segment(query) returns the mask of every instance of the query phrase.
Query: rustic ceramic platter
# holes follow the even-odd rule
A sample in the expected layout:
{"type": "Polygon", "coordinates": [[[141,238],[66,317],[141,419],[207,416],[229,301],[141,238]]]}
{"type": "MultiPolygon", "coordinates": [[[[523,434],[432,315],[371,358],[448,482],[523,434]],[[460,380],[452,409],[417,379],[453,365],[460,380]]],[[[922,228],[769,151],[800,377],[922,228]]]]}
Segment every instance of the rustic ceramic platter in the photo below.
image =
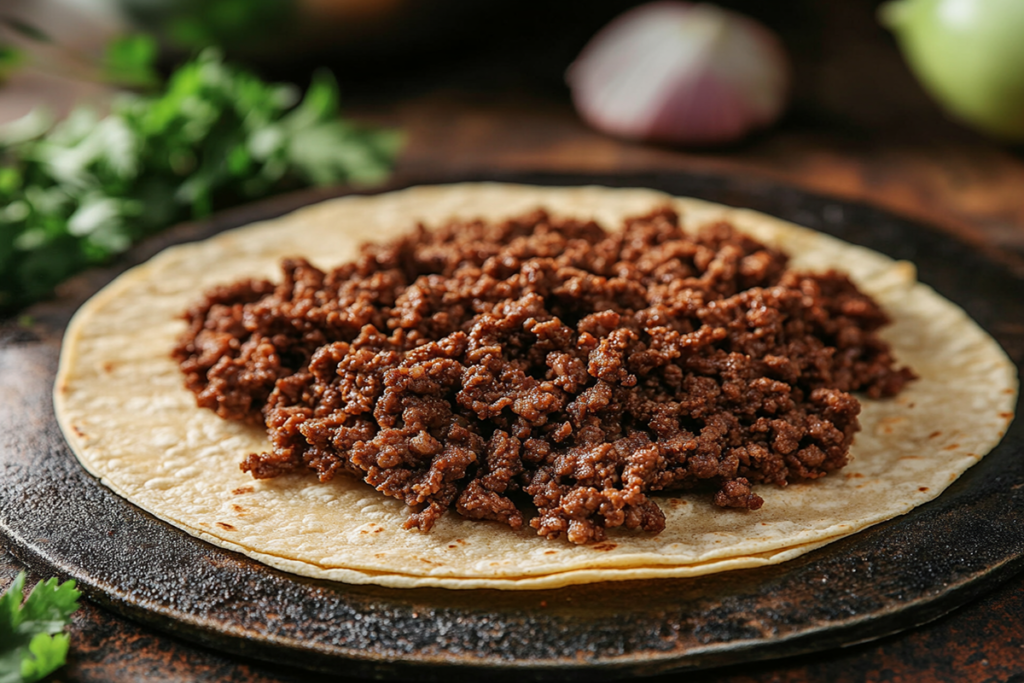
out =
{"type": "MultiPolygon", "coordinates": [[[[323,195],[304,194],[243,208],[206,223],[181,227],[143,245],[116,266],[72,281],[57,301],[32,308],[30,325],[7,320],[0,329],[0,534],[18,557],[44,572],[77,579],[90,598],[122,614],[190,640],[241,655],[324,671],[382,677],[445,678],[454,670],[486,670],[490,677],[576,678],[590,680],[748,661],[823,649],[877,637],[928,621],[981,593],[1024,566],[1024,427],[1014,422],[1001,444],[936,500],[910,513],[782,565],[691,579],[624,582],[520,593],[426,589],[402,590],[335,584],[291,576],[204,543],[152,517],[107,490],[78,465],[56,425],[50,401],[62,330],[79,303],[119,273],[163,247],[280,214],[323,195]]],[[[485,179],[538,184],[640,186],[759,210],[916,263],[920,279],[962,307],[1001,343],[1019,368],[1024,355],[1024,278],[942,232],[866,206],[820,197],[791,188],[740,178],[675,174],[597,176],[519,175],[485,179]]]]}

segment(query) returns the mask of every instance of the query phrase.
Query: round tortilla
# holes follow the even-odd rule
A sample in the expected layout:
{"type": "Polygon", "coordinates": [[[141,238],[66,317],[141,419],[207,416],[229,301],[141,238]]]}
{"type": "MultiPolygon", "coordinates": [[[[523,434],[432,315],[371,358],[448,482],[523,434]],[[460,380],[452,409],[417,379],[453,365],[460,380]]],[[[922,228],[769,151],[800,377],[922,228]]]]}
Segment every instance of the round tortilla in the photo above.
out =
{"type": "Polygon", "coordinates": [[[641,189],[551,188],[496,184],[419,187],[370,197],[346,197],[306,208],[282,218],[231,231],[202,242],[174,247],[121,276],[83,306],[67,329],[55,391],[56,417],[80,462],[103,483],[138,506],[200,538],[286,571],[322,579],[397,587],[540,589],[588,582],[697,575],[782,562],[931,500],[998,443],[1011,418],[1017,390],[1016,369],[998,345],[956,306],[916,280],[913,265],[762,214],[641,189]],[[792,267],[810,270],[840,269],[882,304],[896,322],[881,333],[892,345],[899,363],[909,365],[920,377],[892,400],[865,400],[849,466],[815,482],[757,486],[765,506],[756,512],[717,509],[706,494],[681,493],[656,497],[666,516],[666,529],[657,535],[613,529],[606,542],[581,546],[540,537],[529,527],[516,531],[497,523],[467,520],[450,511],[427,533],[402,529],[409,509],[358,480],[341,476],[322,484],[310,473],[256,481],[237,467],[244,455],[270,449],[264,430],[225,420],[197,406],[169,352],[185,326],[180,314],[209,287],[245,277],[277,279],[280,258],[302,254],[323,269],[355,258],[360,243],[388,240],[420,223],[439,226],[453,218],[499,220],[542,207],[557,215],[591,218],[614,230],[622,219],[668,203],[679,211],[686,230],[723,218],[757,239],[790,253],[792,267]]]}

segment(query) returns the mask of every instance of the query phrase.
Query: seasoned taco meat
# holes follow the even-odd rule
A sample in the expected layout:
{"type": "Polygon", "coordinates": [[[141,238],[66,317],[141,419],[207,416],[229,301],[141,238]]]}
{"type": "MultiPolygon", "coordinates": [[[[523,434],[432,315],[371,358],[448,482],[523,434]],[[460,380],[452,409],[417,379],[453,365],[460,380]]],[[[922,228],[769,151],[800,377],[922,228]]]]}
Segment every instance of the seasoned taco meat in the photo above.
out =
{"type": "Polygon", "coordinates": [[[665,518],[651,493],[674,490],[707,490],[717,506],[755,510],[763,504],[752,485],[819,478],[846,465],[860,406],[852,391],[875,398],[894,395],[915,375],[896,366],[889,347],[875,332],[889,321],[882,309],[841,274],[789,272],[786,257],[719,222],[688,236],[670,209],[627,220],[623,230],[609,234],[593,222],[553,218],[540,211],[501,223],[455,222],[434,231],[423,229],[385,245],[366,245],[357,260],[325,273],[299,257],[283,261],[281,283],[246,280],[214,289],[186,313],[188,328],[173,353],[200,405],[227,419],[266,425],[273,449],[247,456],[240,467],[260,479],[311,469],[322,481],[346,472],[411,506],[407,526],[427,531],[449,507],[468,518],[501,522],[518,529],[527,523],[544,536],[583,543],[605,539],[606,529],[619,526],[658,533],[665,518]]]}

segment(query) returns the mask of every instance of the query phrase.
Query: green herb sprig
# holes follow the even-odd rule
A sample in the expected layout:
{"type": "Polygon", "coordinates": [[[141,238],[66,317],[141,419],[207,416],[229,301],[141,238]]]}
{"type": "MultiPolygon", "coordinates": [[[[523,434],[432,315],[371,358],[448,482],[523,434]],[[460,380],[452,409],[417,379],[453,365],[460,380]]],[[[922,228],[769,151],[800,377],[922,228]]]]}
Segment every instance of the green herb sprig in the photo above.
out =
{"type": "MultiPolygon", "coordinates": [[[[396,131],[365,127],[339,117],[338,89],[329,72],[317,72],[303,98],[292,85],[267,83],[245,69],[225,63],[217,50],[208,49],[173,72],[162,92],[152,95],[125,93],[114,100],[106,117],[81,107],[55,126],[39,111],[0,130],[0,311],[10,311],[48,295],[57,283],[76,272],[126,250],[134,242],[182,220],[200,218],[218,208],[302,186],[378,182],[386,177],[402,140],[396,131]]],[[[148,73],[138,60],[152,57],[142,45],[114,57],[122,72],[148,73]]]]}
{"type": "Polygon", "coordinates": [[[21,602],[26,575],[21,571],[0,599],[0,683],[29,683],[40,680],[65,664],[70,638],[61,631],[69,624],[71,615],[79,608],[78,600],[81,594],[75,587],[75,581],[60,583],[54,578],[37,583],[27,598],[21,602]]]}

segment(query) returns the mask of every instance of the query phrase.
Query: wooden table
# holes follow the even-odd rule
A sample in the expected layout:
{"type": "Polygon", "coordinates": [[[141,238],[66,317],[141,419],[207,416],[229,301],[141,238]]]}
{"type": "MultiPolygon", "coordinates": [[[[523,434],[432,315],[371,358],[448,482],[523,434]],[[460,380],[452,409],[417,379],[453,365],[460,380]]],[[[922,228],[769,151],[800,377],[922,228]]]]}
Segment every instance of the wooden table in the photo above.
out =
{"type": "MultiPolygon", "coordinates": [[[[869,1],[850,0],[832,3],[797,2],[802,22],[814,21],[816,40],[786,39],[793,49],[797,75],[791,114],[775,129],[727,150],[687,151],[614,140],[587,129],[575,115],[554,69],[542,67],[540,78],[509,65],[516,57],[495,58],[496,68],[462,67],[438,77],[393,81],[375,90],[356,80],[348,89],[355,94],[355,113],[367,119],[404,128],[409,138],[397,171],[399,177],[450,175],[456,177],[503,170],[611,172],[655,170],[745,174],[792,184],[818,192],[868,202],[933,223],[969,241],[1017,271],[1024,274],[1024,158],[1020,149],[1004,148],[945,120],[905,69],[893,43],[875,26],[869,1]]],[[[931,624],[881,640],[836,651],[687,676],[690,681],[732,683],[788,681],[1024,681],[1024,578],[1017,577],[996,591],[931,624]]],[[[87,603],[74,618],[70,664],[55,676],[56,681],[253,681],[261,683],[331,679],[235,659],[151,631],[87,603]]],[[[0,547],[0,588],[5,587],[22,566],[0,547]]]]}

